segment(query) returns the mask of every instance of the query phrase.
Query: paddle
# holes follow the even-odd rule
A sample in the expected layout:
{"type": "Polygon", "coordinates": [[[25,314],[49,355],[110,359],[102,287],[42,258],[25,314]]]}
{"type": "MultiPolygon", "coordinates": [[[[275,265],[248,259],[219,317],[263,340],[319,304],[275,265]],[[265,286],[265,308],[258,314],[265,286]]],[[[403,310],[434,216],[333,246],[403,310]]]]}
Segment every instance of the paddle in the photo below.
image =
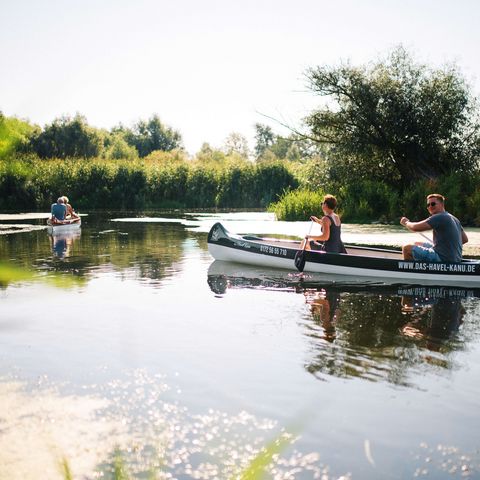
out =
{"type": "Polygon", "coordinates": [[[429,237],[424,234],[420,232],[414,232],[417,233],[423,237],[431,244],[433,244],[433,242],[429,237]]]}
{"type": "Polygon", "coordinates": [[[312,219],[312,221],[307,235],[305,238],[304,247],[295,254],[294,263],[298,271],[303,272],[306,260],[306,255],[305,251],[307,243],[307,237],[309,236],[313,226],[314,222],[312,219]]]}
{"type": "Polygon", "coordinates": [[[405,224],[401,223],[404,227],[408,230],[413,233],[417,233],[426,239],[429,243],[433,244],[433,242],[429,237],[422,233],[423,232],[413,230],[410,228],[406,226],[406,221],[405,224]]]}

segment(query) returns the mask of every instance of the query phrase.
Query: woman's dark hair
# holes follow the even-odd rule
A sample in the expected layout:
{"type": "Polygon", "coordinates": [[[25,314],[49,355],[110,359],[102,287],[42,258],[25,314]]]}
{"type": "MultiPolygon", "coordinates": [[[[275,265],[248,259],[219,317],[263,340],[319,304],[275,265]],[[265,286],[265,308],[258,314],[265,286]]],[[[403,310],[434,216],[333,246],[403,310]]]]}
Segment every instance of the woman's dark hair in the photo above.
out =
{"type": "Polygon", "coordinates": [[[324,196],[324,200],[323,201],[328,207],[328,208],[332,209],[332,210],[336,208],[337,204],[337,200],[336,199],[333,195],[328,194],[324,196]]]}

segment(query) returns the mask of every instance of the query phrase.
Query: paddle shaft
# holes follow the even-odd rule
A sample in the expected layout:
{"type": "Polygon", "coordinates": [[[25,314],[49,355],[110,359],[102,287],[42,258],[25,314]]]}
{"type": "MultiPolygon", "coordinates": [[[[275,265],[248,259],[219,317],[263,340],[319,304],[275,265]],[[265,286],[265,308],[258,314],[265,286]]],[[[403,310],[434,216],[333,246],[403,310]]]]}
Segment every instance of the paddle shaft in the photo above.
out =
{"type": "Polygon", "coordinates": [[[407,227],[406,227],[409,231],[413,233],[417,233],[423,237],[430,243],[432,244],[433,243],[431,239],[427,236],[421,232],[415,231],[407,227]]]}
{"type": "Polygon", "coordinates": [[[423,237],[430,243],[432,244],[433,243],[431,239],[427,236],[424,234],[420,232],[415,232],[418,233],[423,237]]]}
{"type": "Polygon", "coordinates": [[[312,220],[310,224],[310,227],[308,232],[304,240],[303,250],[305,250],[306,249],[307,239],[311,232],[314,224],[315,222],[312,220]]]}
{"type": "Polygon", "coordinates": [[[405,223],[405,224],[401,224],[411,232],[413,233],[417,233],[426,239],[429,243],[433,244],[432,240],[427,236],[421,232],[416,231],[411,229],[412,228],[407,227],[406,224],[408,222],[408,219],[405,223]]]}

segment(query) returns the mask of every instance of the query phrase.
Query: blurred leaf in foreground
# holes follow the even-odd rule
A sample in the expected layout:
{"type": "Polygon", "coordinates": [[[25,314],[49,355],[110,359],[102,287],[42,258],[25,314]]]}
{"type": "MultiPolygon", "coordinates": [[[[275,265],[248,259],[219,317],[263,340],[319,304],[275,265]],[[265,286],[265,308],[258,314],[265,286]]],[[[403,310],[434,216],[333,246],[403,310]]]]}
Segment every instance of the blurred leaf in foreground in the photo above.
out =
{"type": "Polygon", "coordinates": [[[241,473],[240,480],[261,480],[268,477],[266,475],[267,468],[272,462],[275,456],[288,447],[292,442],[293,438],[291,434],[286,433],[282,433],[263,448],[253,459],[245,470],[241,473]]]}
{"type": "Polygon", "coordinates": [[[37,281],[49,284],[56,287],[63,288],[69,288],[80,285],[85,283],[85,279],[77,277],[64,275],[56,273],[51,273],[47,275],[39,275],[32,271],[3,262],[0,262],[0,285],[6,286],[13,282],[28,282],[37,281]]]}

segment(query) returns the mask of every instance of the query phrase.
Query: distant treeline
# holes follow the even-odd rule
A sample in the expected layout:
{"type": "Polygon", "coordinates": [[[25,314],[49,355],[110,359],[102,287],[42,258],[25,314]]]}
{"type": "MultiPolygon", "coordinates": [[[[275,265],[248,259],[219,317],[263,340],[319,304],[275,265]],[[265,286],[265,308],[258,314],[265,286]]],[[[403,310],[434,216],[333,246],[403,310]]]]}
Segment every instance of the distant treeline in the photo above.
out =
{"type": "MultiPolygon", "coordinates": [[[[182,137],[180,132],[164,124],[156,114],[147,120],[140,120],[130,127],[120,124],[108,130],[89,125],[86,118],[78,113],[75,117],[65,116],[56,119],[42,128],[26,120],[4,116],[0,110],[0,159],[15,156],[33,155],[43,159],[58,159],[75,158],[117,160],[133,160],[146,157],[156,151],[170,152],[175,150],[184,152],[182,137]]],[[[231,132],[226,138],[222,147],[212,148],[206,141],[194,157],[202,157],[216,151],[216,156],[229,155],[233,154],[244,159],[263,161],[282,159],[297,160],[314,156],[319,153],[319,147],[295,134],[285,137],[275,134],[269,126],[256,123],[254,127],[255,131],[255,144],[253,150],[250,149],[246,137],[237,132],[231,132]]]]}
{"type": "Polygon", "coordinates": [[[29,159],[0,161],[0,211],[11,211],[49,210],[51,203],[61,195],[67,195],[76,209],[114,209],[181,208],[265,208],[272,202],[276,201],[283,192],[298,187],[298,182],[292,172],[281,162],[266,162],[255,164],[237,159],[220,163],[185,162],[178,152],[157,152],[148,159],[134,161],[82,160],[49,160],[29,159]]]}
{"type": "Polygon", "coordinates": [[[14,117],[5,117],[0,111],[0,159],[15,153],[28,154],[33,154],[43,159],[56,158],[94,158],[117,159],[134,159],[144,157],[156,150],[169,151],[182,148],[182,139],[179,132],[162,123],[157,115],[153,115],[148,121],[140,120],[131,127],[126,127],[121,124],[109,130],[96,128],[88,124],[86,118],[78,114],[73,117],[66,116],[55,119],[52,123],[42,128],[27,121],[18,119],[14,117]]]}

